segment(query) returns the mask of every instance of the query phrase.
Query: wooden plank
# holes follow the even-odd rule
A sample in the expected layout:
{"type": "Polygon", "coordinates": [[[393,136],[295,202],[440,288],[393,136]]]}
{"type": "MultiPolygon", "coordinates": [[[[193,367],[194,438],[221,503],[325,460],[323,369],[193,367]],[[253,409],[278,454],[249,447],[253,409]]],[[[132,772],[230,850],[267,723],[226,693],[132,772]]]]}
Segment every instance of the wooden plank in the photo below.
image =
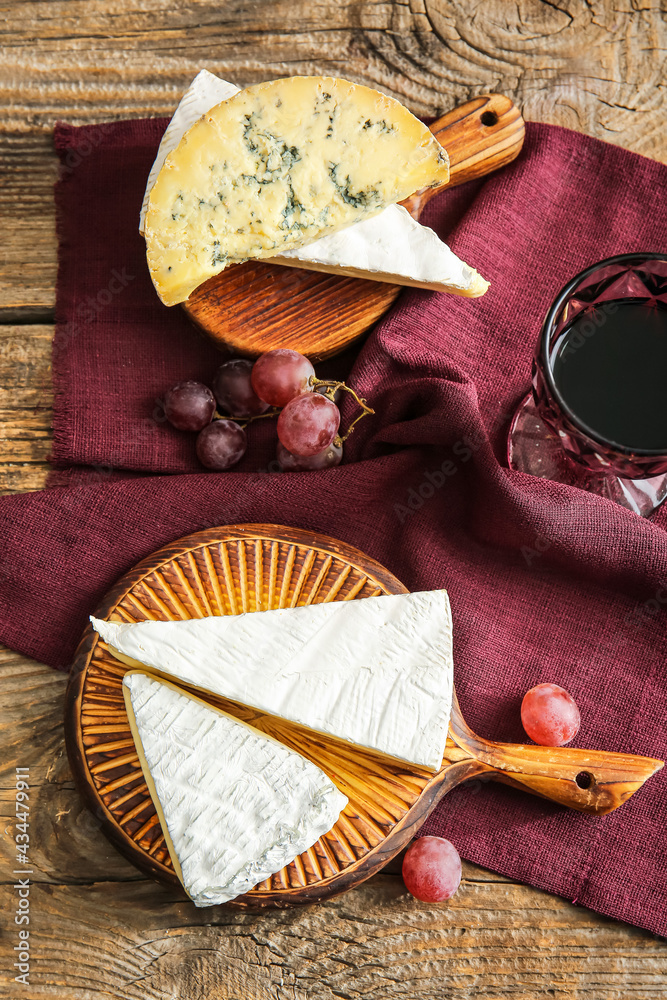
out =
{"type": "Polygon", "coordinates": [[[45,488],[51,467],[45,460],[40,462],[14,462],[0,464],[0,495],[39,490],[45,488]]]}
{"type": "Polygon", "coordinates": [[[0,123],[0,217],[3,221],[3,245],[0,251],[0,320],[13,321],[25,312],[28,319],[42,321],[51,319],[55,298],[56,257],[55,209],[53,201],[53,184],[57,175],[57,159],[53,149],[51,131],[15,134],[5,133],[0,123]]]}
{"type": "Polygon", "coordinates": [[[637,5],[630,0],[596,6],[583,0],[566,0],[560,5],[532,0],[475,4],[437,0],[366,2],[322,0],[315,6],[303,0],[227,0],[223,7],[215,0],[178,0],[166,5],[157,0],[72,0],[68,2],[10,0],[4,4],[2,96],[7,126],[15,130],[49,129],[56,116],[78,121],[167,113],[192,74],[203,66],[245,84],[281,75],[330,72],[389,90],[420,113],[436,114],[473,95],[490,90],[505,91],[523,106],[527,117],[583,129],[653,156],[666,155],[662,123],[665,102],[663,54],[667,29],[658,3],[637,5]]]}
{"type": "MultiPolygon", "coordinates": [[[[344,896],[313,907],[253,915],[223,907],[197,911],[170,891],[145,882],[97,882],[90,885],[33,884],[31,891],[31,986],[16,993],[17,999],[97,1000],[101,996],[147,1000],[211,998],[246,1000],[363,998],[367,1000],[467,1000],[508,996],[517,999],[590,997],[596,1000],[657,1000],[664,997],[665,964],[662,945],[639,930],[626,931],[536,890],[507,888],[475,877],[475,869],[469,866],[455,905],[423,905],[407,898],[398,877],[384,874],[344,896]]],[[[17,897],[11,885],[1,885],[2,912],[13,914],[17,897]]]]}
{"type": "Polygon", "coordinates": [[[49,469],[47,457],[51,449],[52,394],[50,372],[51,344],[54,327],[42,325],[0,325],[0,494],[43,488],[49,469]]]}
{"type": "Polygon", "coordinates": [[[410,3],[346,3],[324,0],[315,7],[303,1],[265,0],[261,3],[228,2],[222,15],[217,2],[162,4],[155,0],[134,0],[25,3],[14,0],[5,5],[5,47],[0,75],[0,95],[4,108],[0,121],[0,218],[6,217],[0,266],[0,319],[44,318],[54,302],[56,250],[52,187],[58,166],[50,141],[54,122],[60,118],[76,123],[170,114],[195,73],[203,66],[243,85],[294,73],[334,73],[387,91],[421,114],[438,115],[478,93],[500,90],[513,98],[528,119],[565,125],[658,159],[667,160],[667,135],[663,127],[667,104],[662,54],[667,47],[667,23],[657,7],[637,11],[629,0],[598,10],[583,0],[571,0],[562,7],[530,0],[512,6],[496,2],[477,5],[472,18],[467,4],[417,0],[410,3]]]}

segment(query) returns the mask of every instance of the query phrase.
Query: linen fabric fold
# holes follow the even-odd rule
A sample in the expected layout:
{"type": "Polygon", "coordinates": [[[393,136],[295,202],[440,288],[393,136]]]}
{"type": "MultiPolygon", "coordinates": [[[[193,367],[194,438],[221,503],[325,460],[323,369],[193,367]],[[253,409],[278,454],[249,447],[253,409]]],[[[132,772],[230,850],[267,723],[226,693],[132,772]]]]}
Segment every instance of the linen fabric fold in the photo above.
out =
{"type": "MultiPolygon", "coordinates": [[[[546,309],[563,284],[580,269],[612,253],[667,250],[667,167],[561,128],[530,124],[520,160],[496,175],[436,197],[423,218],[492,284],[479,301],[409,289],[361,346],[330,362],[376,410],[350,437],[342,467],[317,473],[274,473],[275,428],[268,420],[250,428],[248,453],[240,466],[224,474],[205,473],[197,466],[193,439],[164,425],[156,400],[168,386],[182,378],[210,379],[221,357],[178,309],[166,310],[152,290],[136,225],[143,189],[165,122],[152,120],[56,131],[63,172],[58,191],[60,253],[54,362],[54,482],[64,484],[38,493],[5,497],[0,504],[0,640],[59,669],[67,669],[88,617],[117,578],[155,549],[193,531],[222,524],[254,522],[288,524],[338,537],[381,561],[412,590],[448,589],[454,624],[455,682],[464,715],[471,726],[489,739],[522,742],[519,709],[522,694],[537,682],[552,681],[570,690],[581,710],[583,724],[573,745],[667,757],[667,544],[665,511],[646,521],[598,496],[507,470],[503,453],[509,417],[529,386],[532,353],[546,309]]],[[[662,770],[618,810],[603,819],[579,814],[503,786],[476,782],[448,794],[421,830],[446,836],[472,861],[619,918],[667,935],[667,777],[662,770]]]]}

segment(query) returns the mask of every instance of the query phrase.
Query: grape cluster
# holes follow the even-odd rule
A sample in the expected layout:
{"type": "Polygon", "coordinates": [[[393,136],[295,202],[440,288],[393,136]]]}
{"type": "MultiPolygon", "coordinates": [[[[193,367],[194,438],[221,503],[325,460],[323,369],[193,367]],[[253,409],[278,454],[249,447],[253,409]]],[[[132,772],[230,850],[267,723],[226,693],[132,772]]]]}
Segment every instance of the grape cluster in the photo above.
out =
{"type": "Polygon", "coordinates": [[[338,465],[342,460],[343,442],[360,418],[374,411],[342,382],[331,382],[318,379],[309,359],[293,350],[280,348],[262,354],[254,363],[245,359],[233,359],[222,364],[215,374],[211,388],[198,381],[182,381],[165,392],[163,403],[166,418],[176,429],[198,432],[196,451],[199,461],[207,468],[218,471],[226,470],[240,461],[247,449],[246,424],[258,418],[277,416],[278,449],[277,460],[282,471],[299,471],[323,469],[338,465]],[[350,391],[363,410],[344,436],[340,436],[340,412],[334,400],[338,389],[350,391]]]}

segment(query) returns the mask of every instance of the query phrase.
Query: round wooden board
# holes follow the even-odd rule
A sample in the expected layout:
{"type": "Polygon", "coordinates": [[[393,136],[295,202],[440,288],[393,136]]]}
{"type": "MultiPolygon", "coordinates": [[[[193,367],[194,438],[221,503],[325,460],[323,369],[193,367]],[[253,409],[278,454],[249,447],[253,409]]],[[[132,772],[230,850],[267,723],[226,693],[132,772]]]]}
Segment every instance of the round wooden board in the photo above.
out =
{"type": "Polygon", "coordinates": [[[370,329],[394,302],[401,290],[400,286],[375,281],[271,264],[264,261],[248,261],[233,266],[211,278],[194,291],[182,306],[192,321],[223,351],[254,358],[267,351],[287,346],[318,362],[338,354],[370,329]]]}
{"type": "MultiPolygon", "coordinates": [[[[119,580],[94,613],[96,617],[124,622],[152,619],[175,620],[408,592],[386,568],[352,547],[322,535],[275,525],[239,525],[210,529],[179,540],[153,554],[119,580]]],[[[445,790],[443,779],[446,767],[436,775],[419,767],[401,764],[212,696],[207,700],[259,728],[318,764],[350,800],[333,829],[291,864],[234,902],[245,906],[286,905],[316,901],[337,894],[369,877],[404,847],[445,790]]],[[[128,723],[120,684],[126,669],[106,649],[91,625],[87,627],[77,651],[67,691],[65,725],[68,754],[77,785],[108,837],[139,868],[162,881],[179,886],[144,778],[128,723]]]]}

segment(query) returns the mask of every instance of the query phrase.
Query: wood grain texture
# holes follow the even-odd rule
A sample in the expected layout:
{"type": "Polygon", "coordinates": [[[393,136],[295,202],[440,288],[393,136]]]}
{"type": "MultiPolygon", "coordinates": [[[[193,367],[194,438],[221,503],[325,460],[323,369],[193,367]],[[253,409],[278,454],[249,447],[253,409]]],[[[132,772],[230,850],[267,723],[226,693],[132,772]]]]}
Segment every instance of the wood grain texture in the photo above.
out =
{"type": "Polygon", "coordinates": [[[306,355],[315,363],[339,353],[364,334],[392,305],[401,290],[397,286],[363,279],[326,274],[299,268],[281,267],[258,259],[233,266],[199,286],[181,306],[193,321],[225,352],[254,358],[265,351],[286,347],[306,355]]]}
{"type": "Polygon", "coordinates": [[[16,1000],[165,1000],[392,1000],[583,1000],[659,1000],[667,980],[667,944],[649,934],[600,917],[557,898],[464,863],[462,889],[448,904],[423,905],[407,896],[396,868],[335,899],[303,909],[255,914],[220,906],[204,912],[183,901],[179,892],[155,884],[117,854],[100,833],[96,817],[83,807],[68,767],[62,729],[62,708],[66,677],[0,647],[0,811],[6,836],[0,839],[0,903],[3,933],[0,949],[0,996],[16,1000]],[[11,850],[14,774],[15,766],[30,766],[33,859],[31,944],[35,954],[29,989],[8,982],[13,943],[12,919],[16,904],[11,850]]]}
{"type": "MultiPolygon", "coordinates": [[[[460,749],[471,756],[480,767],[475,773],[482,774],[485,767],[492,779],[552,800],[575,810],[601,815],[605,815],[624,804],[650,777],[664,766],[664,762],[657,759],[619,753],[571,748],[564,746],[554,747],[500,743],[483,738],[472,731],[464,719],[454,691],[450,727],[450,736],[460,749]]],[[[451,750],[445,750],[445,757],[452,757],[451,750]]]]}
{"type": "Polygon", "coordinates": [[[3,55],[0,65],[0,218],[6,218],[0,255],[0,307],[34,317],[36,310],[52,309],[56,261],[52,183],[57,169],[50,134],[58,118],[79,124],[131,117],[170,115],[189,81],[203,67],[243,85],[294,73],[333,73],[386,91],[420,114],[437,117],[481,92],[501,92],[512,98],[527,120],[549,122],[574,128],[659,160],[667,160],[665,59],[667,26],[659,0],[600,2],[569,0],[558,5],[541,0],[521,0],[517,3],[434,0],[340,2],[324,0],[314,6],[302,0],[240,0],[161,3],[156,0],[71,0],[67,2],[11,0],[4,4],[3,55]]]}
{"type": "Polygon", "coordinates": [[[0,325],[0,494],[42,488],[45,484],[49,468],[46,460],[51,447],[52,394],[50,372],[51,341],[54,327],[41,325],[0,325]]]}
{"type": "MultiPolygon", "coordinates": [[[[56,118],[78,123],[169,114],[197,70],[204,67],[244,85],[282,74],[329,72],[384,89],[421,114],[437,116],[477,94],[495,90],[511,96],[528,119],[568,126],[667,162],[665,59],[667,29],[660,0],[534,0],[469,2],[450,0],[321,0],[314,5],[301,0],[85,0],[4,0],[0,68],[0,211],[3,237],[0,252],[0,320],[48,325],[18,330],[31,372],[18,387],[22,362],[0,326],[0,389],[3,395],[0,435],[0,491],[36,489],[46,481],[46,413],[36,429],[34,411],[38,399],[48,405],[49,336],[54,302],[56,251],[52,185],[57,168],[50,135],[56,118]]],[[[404,895],[399,877],[382,875],[340,898],[306,910],[252,915],[223,908],[205,916],[140,874],[108,845],[75,790],[64,755],[61,712],[66,678],[12,653],[0,650],[0,798],[5,835],[0,840],[1,882],[0,996],[16,1000],[170,997],[176,1000],[321,1000],[464,1000],[511,997],[515,1000],[656,1000],[665,996],[667,945],[651,936],[466,864],[462,889],[449,905],[423,907],[404,895]],[[18,989],[7,979],[13,957],[10,805],[15,766],[30,763],[35,799],[34,967],[31,987],[18,989]]]]}
{"type": "Polygon", "coordinates": [[[665,157],[663,126],[665,104],[664,60],[667,30],[658,0],[604,2],[565,0],[559,4],[537,0],[474,2],[467,0],[385,0],[323,0],[315,5],[299,0],[225,0],[175,0],[167,5],[155,0],[8,0],[3,5],[3,63],[0,88],[7,128],[17,132],[48,131],[58,116],[76,122],[170,113],[187,83],[198,69],[206,68],[244,85],[295,73],[334,73],[388,91],[419,113],[437,116],[480,92],[508,93],[529,120],[547,120],[595,134],[656,158],[665,157]]]}

